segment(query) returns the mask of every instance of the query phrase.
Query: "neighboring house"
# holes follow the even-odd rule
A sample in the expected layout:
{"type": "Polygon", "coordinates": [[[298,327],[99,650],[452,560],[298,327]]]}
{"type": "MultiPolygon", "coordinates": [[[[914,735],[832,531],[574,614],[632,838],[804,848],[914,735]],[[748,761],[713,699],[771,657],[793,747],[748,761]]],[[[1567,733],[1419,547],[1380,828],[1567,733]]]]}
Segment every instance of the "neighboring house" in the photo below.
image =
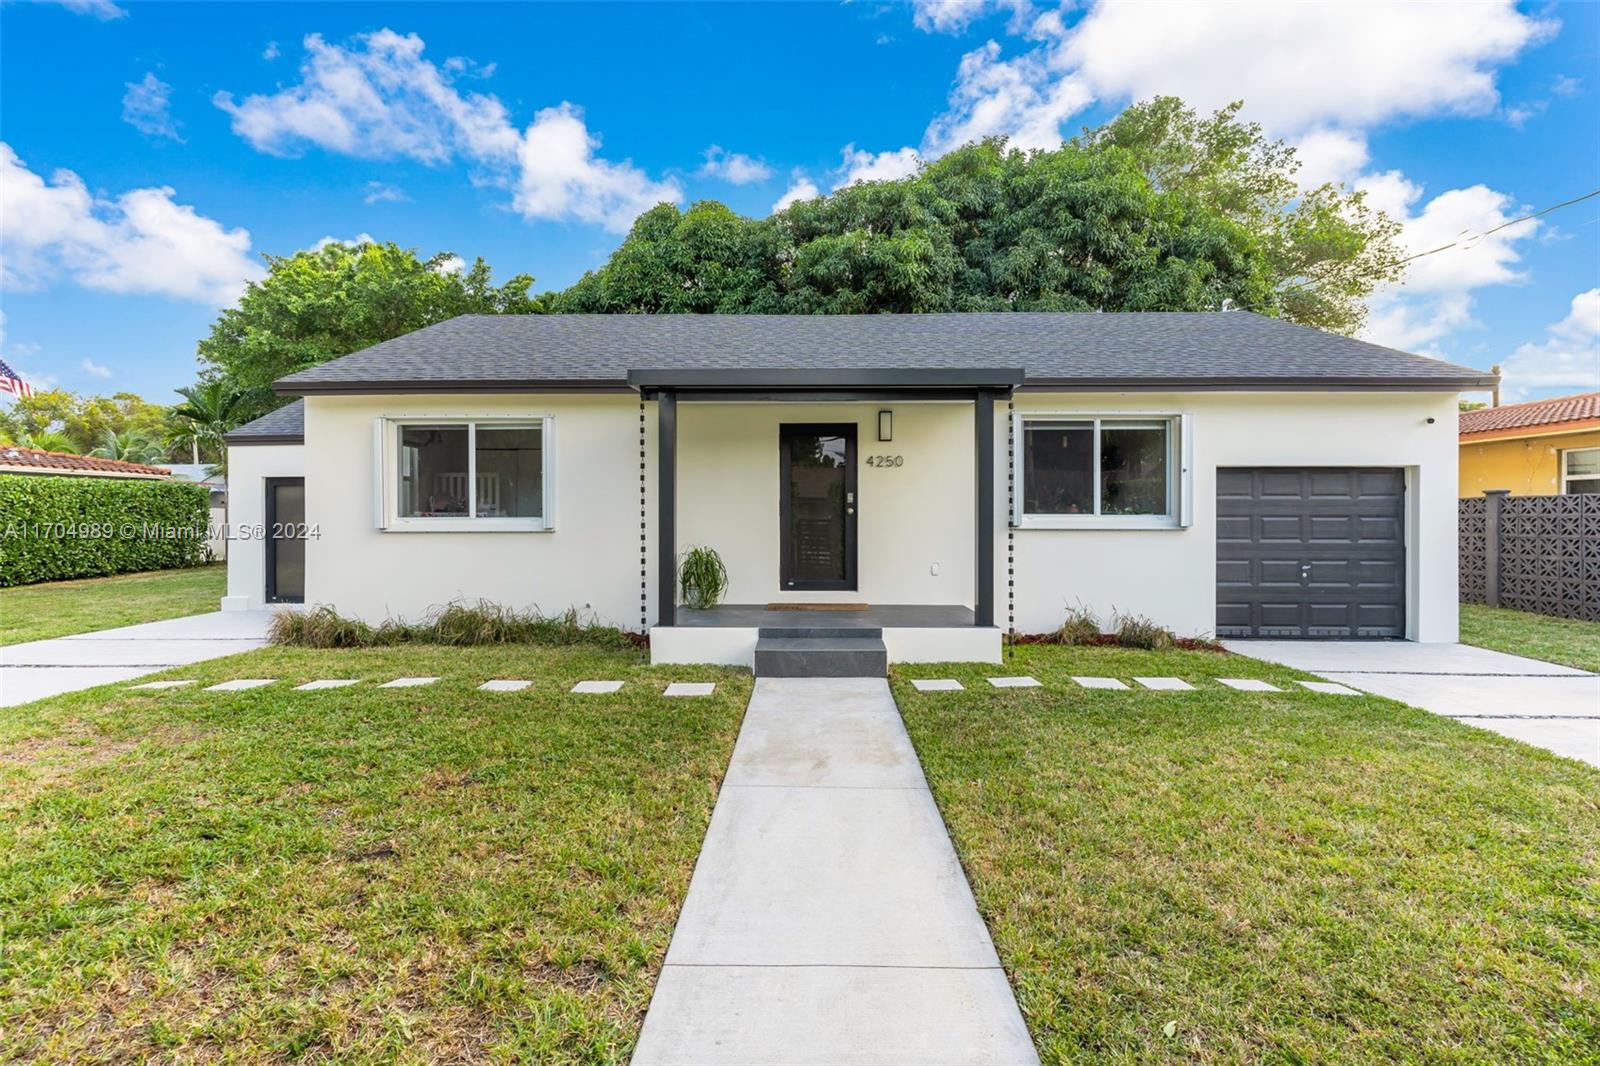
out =
{"type": "Polygon", "coordinates": [[[214,464],[196,463],[174,463],[169,465],[173,479],[205,485],[209,490],[209,520],[211,534],[208,538],[207,546],[211,559],[217,561],[225,560],[227,544],[226,478],[214,464]]]}
{"type": "Polygon", "coordinates": [[[0,445],[0,474],[12,474],[62,476],[81,476],[120,479],[165,480],[171,476],[168,468],[78,454],[45,451],[13,445],[0,445]]]}
{"type": "Polygon", "coordinates": [[[1463,412],[1459,415],[1460,465],[1460,497],[1477,497],[1487,490],[1506,489],[1513,495],[1548,495],[1572,493],[1600,493],[1600,391],[1577,395],[1463,412]]]}
{"type": "Polygon", "coordinates": [[[1002,631],[1047,632],[1080,603],[1109,625],[1115,611],[1147,616],[1185,635],[1457,638],[1456,394],[1494,385],[1485,373],[1244,312],[1206,313],[1011,313],[845,316],[462,316],[281,379],[276,389],[302,399],[230,435],[230,497],[236,530],[253,523],[272,536],[233,544],[226,607],[240,610],[273,601],[320,603],[365,620],[418,616],[453,599],[585,614],[650,635],[657,660],[751,663],[758,641],[785,629],[802,642],[840,621],[880,629],[889,659],[999,659],[1002,631]],[[728,605],[706,612],[676,606],[675,558],[693,544],[716,548],[729,571],[728,605]],[[870,611],[794,611],[792,607],[855,604],[870,611]]]}

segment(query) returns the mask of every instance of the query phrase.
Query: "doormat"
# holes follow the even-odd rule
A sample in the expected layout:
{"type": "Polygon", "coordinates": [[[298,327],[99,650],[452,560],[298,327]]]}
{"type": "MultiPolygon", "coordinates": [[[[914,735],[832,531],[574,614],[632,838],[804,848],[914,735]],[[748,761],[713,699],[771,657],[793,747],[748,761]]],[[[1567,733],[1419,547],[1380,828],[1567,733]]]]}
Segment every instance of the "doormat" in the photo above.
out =
{"type": "Polygon", "coordinates": [[[779,611],[862,611],[870,609],[869,605],[865,603],[769,603],[765,609],[779,611]]]}

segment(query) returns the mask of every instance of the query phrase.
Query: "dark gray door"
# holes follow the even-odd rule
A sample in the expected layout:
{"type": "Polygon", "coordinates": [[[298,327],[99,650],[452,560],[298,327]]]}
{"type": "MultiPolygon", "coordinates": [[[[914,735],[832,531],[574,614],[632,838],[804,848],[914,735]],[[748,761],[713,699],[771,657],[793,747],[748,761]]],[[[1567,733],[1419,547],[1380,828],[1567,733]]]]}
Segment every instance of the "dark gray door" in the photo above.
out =
{"type": "Polygon", "coordinates": [[[1217,634],[1226,637],[1308,638],[1404,638],[1405,632],[1404,476],[1402,470],[1357,468],[1217,469],[1217,634]]]}
{"type": "Polygon", "coordinates": [[[856,426],[852,424],[781,424],[780,429],[780,583],[784,590],[854,590],[856,586],[856,426]]]}
{"type": "Polygon", "coordinates": [[[267,603],[302,603],[304,599],[305,575],[305,515],[303,478],[266,478],[266,583],[265,598],[267,603]]]}

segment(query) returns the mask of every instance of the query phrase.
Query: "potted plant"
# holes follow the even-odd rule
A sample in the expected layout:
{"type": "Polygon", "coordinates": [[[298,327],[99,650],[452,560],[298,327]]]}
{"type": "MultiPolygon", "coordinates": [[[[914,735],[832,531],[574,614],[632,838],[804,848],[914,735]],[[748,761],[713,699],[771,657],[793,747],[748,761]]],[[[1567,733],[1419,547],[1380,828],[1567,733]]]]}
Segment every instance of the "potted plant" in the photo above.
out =
{"type": "Polygon", "coordinates": [[[726,591],[728,584],[728,576],[721,558],[714,549],[698,546],[688,548],[679,558],[679,576],[680,598],[684,605],[693,609],[708,609],[716,606],[726,591]]]}

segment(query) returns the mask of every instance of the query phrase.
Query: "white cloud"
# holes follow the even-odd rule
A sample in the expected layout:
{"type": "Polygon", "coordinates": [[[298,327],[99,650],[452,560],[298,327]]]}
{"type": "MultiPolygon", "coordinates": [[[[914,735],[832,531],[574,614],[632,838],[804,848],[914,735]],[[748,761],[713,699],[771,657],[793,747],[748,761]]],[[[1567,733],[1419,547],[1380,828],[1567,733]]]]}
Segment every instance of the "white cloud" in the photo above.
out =
{"type": "Polygon", "coordinates": [[[466,267],[465,259],[458,255],[450,255],[439,263],[434,269],[438,274],[460,274],[466,267]]]}
{"type": "Polygon", "coordinates": [[[410,198],[404,191],[393,185],[374,180],[367,183],[363,202],[368,205],[389,202],[409,202],[410,198]]]}
{"type": "Polygon", "coordinates": [[[623,231],[637,214],[660,201],[681,202],[682,193],[675,180],[654,181],[628,161],[615,162],[595,156],[600,140],[586,128],[581,110],[569,102],[541,110],[525,131],[517,131],[504,104],[494,95],[458,91],[455,77],[486,77],[493,69],[454,56],[442,68],[423,57],[423,39],[386,29],[358,36],[349,48],[327,43],[319,34],[306,36],[300,83],[269,94],[250,95],[239,101],[224,91],[213,98],[217,106],[232,116],[234,131],[261,151],[291,156],[309,145],[362,158],[407,158],[435,166],[460,158],[482,169],[481,181],[511,189],[515,208],[528,218],[576,219],[623,231]]]}
{"type": "Polygon", "coordinates": [[[675,181],[654,182],[628,161],[614,163],[595,156],[600,141],[586,127],[580,110],[568,103],[540,111],[522,137],[519,152],[520,169],[514,191],[514,207],[527,218],[558,219],[571,218],[602,225],[614,231],[624,231],[639,214],[661,202],[680,202],[683,193],[675,181]]]}
{"type": "Polygon", "coordinates": [[[1331,3],[1262,4],[1241,0],[1205,3],[1103,0],[1066,34],[1053,61],[1058,68],[1076,71],[1101,95],[1137,99],[1172,93],[1201,108],[1213,108],[1242,97],[1251,115],[1271,128],[1290,133],[1324,125],[1366,126],[1399,117],[1442,113],[1489,114],[1499,104],[1494,68],[1554,31],[1556,24],[1521,14],[1511,0],[1427,4],[1401,0],[1374,0],[1356,7],[1331,3]]]}
{"type": "Polygon", "coordinates": [[[1000,45],[993,40],[961,57],[947,112],[935,118],[924,134],[923,153],[932,159],[967,143],[998,135],[1006,135],[1012,145],[1020,149],[1055,148],[1061,143],[1061,123],[1093,101],[1093,95],[1084,80],[1071,75],[1057,77],[1050,66],[1048,54],[1041,48],[1009,60],[1001,58],[1000,45]]]}
{"type": "Polygon", "coordinates": [[[91,376],[100,379],[108,379],[113,375],[109,367],[97,363],[86,357],[80,362],[80,369],[91,376]]]}
{"type": "Polygon", "coordinates": [[[47,0],[75,13],[92,15],[102,20],[112,20],[126,17],[128,12],[109,0],[47,0]]]}
{"type": "Polygon", "coordinates": [[[717,145],[712,145],[704,151],[705,162],[698,172],[700,176],[720,179],[736,185],[742,185],[767,180],[774,174],[772,168],[763,161],[740,153],[729,153],[717,145]]]}
{"type": "Polygon", "coordinates": [[[973,21],[987,13],[992,6],[989,0],[913,0],[913,20],[917,27],[929,32],[955,33],[964,29],[973,21]]]}
{"type": "Polygon", "coordinates": [[[277,41],[269,41],[263,50],[261,57],[264,61],[271,61],[277,59],[281,54],[279,45],[277,41]]]}
{"type": "Polygon", "coordinates": [[[327,235],[321,238],[304,251],[318,252],[332,245],[344,245],[357,246],[378,243],[374,237],[368,233],[362,232],[351,238],[344,238],[327,235]]]}
{"type": "Polygon", "coordinates": [[[1545,340],[1540,343],[1524,343],[1503,364],[1503,377],[1509,393],[1518,397],[1533,389],[1570,390],[1600,390],[1600,288],[1592,288],[1573,297],[1568,316],[1547,328],[1545,340]]]}
{"type": "Polygon", "coordinates": [[[1559,96],[1568,97],[1577,95],[1581,89],[1582,83],[1580,79],[1565,75],[1556,75],[1551,84],[1551,91],[1559,96]]]}
{"type": "Polygon", "coordinates": [[[122,120],[144,134],[182,141],[177,125],[170,112],[170,100],[171,86],[148,71],[140,82],[126,84],[126,90],[122,102],[122,120]]]}
{"type": "Polygon", "coordinates": [[[885,181],[897,180],[915,174],[921,166],[921,161],[915,149],[906,146],[898,150],[875,153],[855,148],[853,143],[842,148],[842,163],[834,189],[838,189],[860,182],[885,181]]]}
{"type": "Polygon", "coordinates": [[[773,204],[772,213],[781,211],[797,202],[812,199],[821,195],[821,191],[815,183],[799,169],[792,172],[790,188],[773,204]]]}
{"type": "Polygon", "coordinates": [[[1367,193],[1368,202],[1402,223],[1400,243],[1407,256],[1428,253],[1406,265],[1400,286],[1390,286],[1374,294],[1364,338],[1397,348],[1416,350],[1458,330],[1474,325],[1472,291],[1485,286],[1524,282],[1519,244],[1534,237],[1540,224],[1535,220],[1516,223],[1487,236],[1487,231],[1504,225],[1517,215],[1510,197],[1481,185],[1440,193],[1413,215],[1411,207],[1421,199],[1422,190],[1395,170],[1360,178],[1355,187],[1367,193]]]}
{"type": "Polygon", "coordinates": [[[1309,189],[1328,183],[1351,183],[1369,161],[1370,156],[1366,137],[1360,133],[1342,129],[1323,127],[1308,131],[1299,137],[1295,146],[1297,159],[1301,165],[1297,177],[1302,187],[1309,189]]]}
{"type": "Polygon", "coordinates": [[[64,274],[85,287],[123,293],[154,293],[221,305],[232,302],[247,280],[263,276],[262,266],[250,257],[250,233],[242,228],[230,229],[175,201],[172,187],[138,188],[108,200],[91,194],[81,178],[69,170],[57,170],[48,182],[30,170],[8,145],[0,142],[0,283],[9,288],[39,288],[64,274]]]}

